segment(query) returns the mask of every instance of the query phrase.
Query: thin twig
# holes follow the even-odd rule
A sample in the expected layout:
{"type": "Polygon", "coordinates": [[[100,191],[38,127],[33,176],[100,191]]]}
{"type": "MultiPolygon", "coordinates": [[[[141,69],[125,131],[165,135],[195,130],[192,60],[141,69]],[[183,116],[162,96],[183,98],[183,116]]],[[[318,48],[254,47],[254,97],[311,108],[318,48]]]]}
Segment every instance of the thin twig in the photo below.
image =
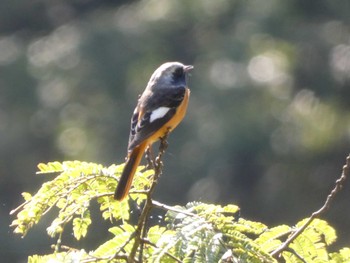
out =
{"type": "Polygon", "coordinates": [[[109,262],[113,260],[114,259],[118,259],[127,261],[127,256],[125,255],[116,255],[114,256],[112,257],[114,258],[108,257],[96,257],[92,256],[89,258],[83,259],[78,262],[82,263],[97,262],[99,262],[104,261],[109,262]]]}
{"type": "Polygon", "coordinates": [[[138,220],[137,229],[136,227],[135,234],[134,243],[130,253],[128,257],[128,262],[135,262],[135,257],[138,249],[139,249],[141,241],[143,234],[144,228],[146,228],[146,222],[150,212],[153,206],[151,198],[157,184],[158,180],[162,173],[162,163],[161,159],[168,145],[167,140],[168,135],[168,131],[160,141],[159,152],[157,157],[154,162],[154,174],[153,181],[149,189],[145,203],[144,207],[138,220]]]}
{"type": "Polygon", "coordinates": [[[286,251],[290,252],[292,254],[296,257],[301,261],[304,263],[307,263],[304,258],[297,253],[294,249],[290,248],[286,248],[286,251]]]}
{"type": "MultiPolygon", "coordinates": [[[[183,263],[183,261],[182,261],[173,255],[166,251],[164,253],[172,259],[179,263],[183,263]]],[[[158,248],[158,246],[150,241],[146,239],[142,239],[141,241],[145,244],[146,244],[150,245],[156,248],[158,248]]]]}
{"type": "Polygon", "coordinates": [[[129,244],[129,243],[135,236],[136,232],[135,232],[133,233],[132,233],[128,239],[124,242],[122,246],[120,246],[118,250],[109,258],[111,260],[117,257],[121,251],[125,248],[125,246],[129,244]]]}
{"type": "Polygon", "coordinates": [[[304,225],[303,225],[299,228],[279,247],[271,253],[271,256],[275,257],[279,256],[281,252],[285,251],[292,242],[311,224],[314,219],[320,217],[320,215],[326,212],[329,208],[331,203],[336,195],[342,188],[346,180],[349,175],[350,167],[350,154],[346,159],[346,163],[343,167],[341,177],[336,180],[335,185],[335,186],[328,196],[323,206],[318,210],[312,213],[311,215],[305,223],[304,225]]]}
{"type": "Polygon", "coordinates": [[[11,210],[9,214],[12,215],[16,213],[26,205],[32,201],[30,200],[28,200],[26,201],[20,205],[16,208],[12,210],[11,210]]]}
{"type": "Polygon", "coordinates": [[[152,200],[152,202],[153,206],[164,210],[167,211],[172,211],[181,214],[193,217],[195,217],[199,218],[199,216],[195,214],[188,212],[189,211],[179,209],[173,206],[169,206],[167,205],[154,200],[152,200]]]}

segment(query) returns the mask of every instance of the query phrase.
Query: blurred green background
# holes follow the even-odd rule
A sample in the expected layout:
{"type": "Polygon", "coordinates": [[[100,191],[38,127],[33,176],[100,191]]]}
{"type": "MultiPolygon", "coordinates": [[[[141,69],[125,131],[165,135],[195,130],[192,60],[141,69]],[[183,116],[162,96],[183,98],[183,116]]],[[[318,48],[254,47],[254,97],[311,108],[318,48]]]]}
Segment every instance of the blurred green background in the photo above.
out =
{"type": "MultiPolygon", "coordinates": [[[[168,150],[165,157],[165,172],[156,191],[155,198],[170,205],[198,201],[222,204],[234,203],[240,206],[243,217],[273,225],[285,223],[292,224],[319,208],[339,175],[350,145],[350,2],[338,0],[264,0],[191,0],[100,1],[86,0],[36,0],[32,1],[2,0],[0,4],[0,225],[0,253],[2,262],[25,262],[27,255],[35,253],[48,253],[50,243],[56,242],[46,237],[45,226],[49,221],[50,215],[23,239],[14,235],[8,226],[13,219],[7,213],[22,202],[21,191],[35,192],[43,181],[50,179],[35,175],[37,162],[76,160],[97,162],[106,165],[123,162],[126,152],[131,113],[152,72],[165,61],[178,61],[196,66],[190,81],[191,99],[186,119],[170,136],[168,150]]],[[[338,229],[339,246],[350,246],[350,185],[339,194],[325,218],[338,229]]],[[[88,235],[88,239],[72,246],[93,248],[97,241],[107,239],[102,228],[88,235]]]]}

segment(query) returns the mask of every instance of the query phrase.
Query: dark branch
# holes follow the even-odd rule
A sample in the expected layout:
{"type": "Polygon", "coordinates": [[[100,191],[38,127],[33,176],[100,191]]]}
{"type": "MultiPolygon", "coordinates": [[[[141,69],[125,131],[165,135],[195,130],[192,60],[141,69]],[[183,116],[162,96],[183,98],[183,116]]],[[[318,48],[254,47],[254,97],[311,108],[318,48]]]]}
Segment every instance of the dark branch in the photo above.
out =
{"type": "Polygon", "coordinates": [[[306,221],[304,225],[303,225],[295,231],[293,233],[281,246],[272,252],[271,255],[272,256],[276,258],[279,257],[280,253],[288,249],[288,246],[307,228],[312,222],[315,218],[318,218],[329,209],[331,203],[337,194],[343,187],[347,178],[348,176],[349,178],[350,164],[350,154],[346,159],[346,163],[343,167],[341,177],[336,180],[335,185],[335,186],[328,196],[323,206],[318,210],[312,213],[308,220],[306,221]]]}
{"type": "Polygon", "coordinates": [[[153,181],[146,195],[147,196],[144,207],[138,220],[137,227],[135,231],[134,242],[132,249],[128,257],[128,262],[135,262],[135,257],[139,248],[142,255],[142,247],[140,247],[142,239],[143,239],[146,233],[146,224],[151,210],[153,206],[151,196],[152,198],[153,193],[158,182],[158,180],[162,173],[162,169],[163,165],[161,159],[166,150],[168,145],[167,140],[168,135],[169,131],[161,138],[160,142],[159,151],[158,155],[154,161],[152,162],[154,166],[154,174],[153,181]]]}

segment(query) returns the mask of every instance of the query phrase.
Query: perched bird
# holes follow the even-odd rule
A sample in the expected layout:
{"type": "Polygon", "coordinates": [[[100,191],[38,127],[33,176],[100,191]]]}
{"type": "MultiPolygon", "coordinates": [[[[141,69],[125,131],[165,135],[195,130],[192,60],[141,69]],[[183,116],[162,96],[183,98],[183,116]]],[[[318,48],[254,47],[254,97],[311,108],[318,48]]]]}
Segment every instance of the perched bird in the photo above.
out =
{"type": "Polygon", "coordinates": [[[139,164],[146,149],[169,132],[173,130],[182,120],[185,116],[190,95],[190,91],[187,85],[188,72],[194,67],[190,65],[184,65],[178,62],[167,62],[160,66],[152,75],[143,93],[140,97],[131,119],[131,125],[128,146],[128,151],[124,169],[114,195],[115,199],[120,201],[124,199],[128,193],[130,189],[134,175],[139,164]]]}

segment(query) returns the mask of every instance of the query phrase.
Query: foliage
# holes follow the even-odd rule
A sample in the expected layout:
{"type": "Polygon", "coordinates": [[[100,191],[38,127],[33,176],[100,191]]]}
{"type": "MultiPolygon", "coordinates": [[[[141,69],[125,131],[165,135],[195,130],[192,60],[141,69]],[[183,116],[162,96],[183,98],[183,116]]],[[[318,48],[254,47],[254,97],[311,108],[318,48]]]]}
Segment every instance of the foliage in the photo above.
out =
{"type": "MultiPolygon", "coordinates": [[[[89,207],[91,200],[96,199],[100,207],[103,219],[129,220],[129,207],[127,202],[115,202],[112,196],[111,189],[115,188],[117,183],[116,176],[122,172],[123,165],[118,166],[114,165],[105,168],[101,165],[90,163],[75,161],[67,161],[62,163],[56,162],[51,162],[47,164],[42,163],[38,165],[39,170],[37,174],[45,174],[60,173],[54,179],[48,182],[44,183],[37,193],[33,196],[28,193],[22,193],[25,202],[18,208],[22,210],[17,214],[17,219],[13,221],[12,226],[16,226],[14,232],[24,236],[33,225],[38,223],[42,216],[49,212],[54,207],[58,208],[58,215],[47,229],[48,234],[53,237],[62,232],[67,222],[72,221],[74,237],[78,240],[86,235],[89,226],[91,222],[89,207]]],[[[139,174],[136,186],[145,186],[149,185],[147,178],[154,172],[147,171],[139,174]]],[[[144,199],[144,195],[136,195],[139,202],[144,199]]]]}
{"type": "MultiPolygon", "coordinates": [[[[251,263],[270,262],[346,262],[350,260],[350,248],[344,248],[336,252],[331,252],[330,247],[336,240],[336,232],[326,221],[319,219],[314,219],[305,229],[278,257],[274,257],[273,253],[295,230],[305,225],[307,219],[302,220],[294,226],[283,225],[269,227],[262,223],[248,220],[241,217],[239,207],[231,204],[224,206],[196,202],[188,203],[185,207],[175,206],[168,206],[152,200],[153,208],[158,208],[166,210],[165,220],[148,226],[137,249],[135,256],[139,261],[152,262],[247,262],[251,263]]],[[[28,262],[108,262],[121,262],[130,261],[129,256],[132,252],[138,232],[138,225],[133,223],[130,218],[131,210],[129,204],[129,198],[122,202],[115,201],[112,196],[123,165],[114,165],[107,167],[98,164],[75,161],[68,161],[63,163],[55,162],[38,165],[40,174],[59,174],[53,179],[43,184],[36,194],[23,193],[25,202],[11,213],[17,213],[17,218],[13,222],[14,232],[23,236],[51,210],[56,207],[57,216],[46,230],[51,237],[59,236],[54,253],[47,255],[33,255],[28,258],[28,262]],[[76,240],[84,239],[90,230],[92,220],[90,216],[91,203],[94,199],[98,202],[103,219],[114,223],[108,230],[113,235],[109,240],[97,246],[95,250],[87,252],[82,248],[65,248],[62,241],[62,232],[66,230],[67,223],[72,223],[72,233],[76,240]]],[[[147,199],[144,189],[150,188],[150,180],[153,170],[147,170],[141,167],[136,178],[130,195],[134,202],[140,204],[147,199]]]]}

